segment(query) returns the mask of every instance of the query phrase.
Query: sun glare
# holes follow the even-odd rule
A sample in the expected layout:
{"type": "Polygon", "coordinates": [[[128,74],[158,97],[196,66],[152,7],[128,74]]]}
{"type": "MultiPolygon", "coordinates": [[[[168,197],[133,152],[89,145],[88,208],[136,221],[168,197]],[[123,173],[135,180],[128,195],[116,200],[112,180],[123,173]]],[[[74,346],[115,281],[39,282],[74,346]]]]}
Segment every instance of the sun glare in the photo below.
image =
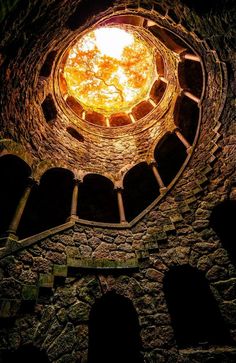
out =
{"type": "Polygon", "coordinates": [[[132,32],[116,27],[105,27],[98,28],[86,34],[80,38],[70,51],[64,67],[64,75],[67,85],[67,90],[68,94],[76,98],[85,110],[90,110],[109,115],[113,113],[128,110],[147,96],[152,83],[155,70],[154,63],[154,55],[147,42],[132,32]]]}
{"type": "Polygon", "coordinates": [[[95,30],[96,46],[103,56],[104,55],[115,58],[120,60],[122,56],[125,47],[131,46],[134,42],[134,38],[133,34],[129,33],[122,29],[118,28],[99,28],[95,30]]]}

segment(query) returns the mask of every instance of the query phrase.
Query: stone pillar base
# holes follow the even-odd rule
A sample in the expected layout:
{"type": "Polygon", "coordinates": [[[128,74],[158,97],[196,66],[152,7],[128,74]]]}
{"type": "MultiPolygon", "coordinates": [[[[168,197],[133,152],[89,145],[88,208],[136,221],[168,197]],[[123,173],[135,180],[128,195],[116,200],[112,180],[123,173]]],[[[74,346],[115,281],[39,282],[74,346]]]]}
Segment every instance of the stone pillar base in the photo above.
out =
{"type": "Polygon", "coordinates": [[[79,220],[79,217],[75,215],[72,215],[66,219],[66,222],[75,222],[79,220]]]}
{"type": "Polygon", "coordinates": [[[5,248],[10,250],[14,249],[14,246],[19,245],[18,239],[20,239],[16,235],[10,232],[9,232],[4,235],[0,237],[0,248],[6,247],[5,248]]]}
{"type": "Polygon", "coordinates": [[[158,190],[160,190],[160,194],[164,194],[166,192],[167,188],[166,187],[162,187],[158,190]]]}

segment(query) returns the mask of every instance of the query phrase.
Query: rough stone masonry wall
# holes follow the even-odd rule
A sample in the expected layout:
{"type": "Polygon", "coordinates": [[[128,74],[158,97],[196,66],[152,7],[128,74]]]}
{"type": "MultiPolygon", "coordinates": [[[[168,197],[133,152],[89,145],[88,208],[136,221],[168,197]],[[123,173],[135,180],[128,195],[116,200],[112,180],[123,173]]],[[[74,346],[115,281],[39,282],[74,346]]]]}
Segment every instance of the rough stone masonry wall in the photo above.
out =
{"type": "MultiPolygon", "coordinates": [[[[120,173],[128,164],[132,166],[151,157],[150,144],[156,143],[166,132],[174,128],[173,117],[166,115],[170,102],[174,103],[174,97],[179,89],[176,70],[176,60],[172,53],[159,44],[159,50],[165,58],[167,63],[166,72],[169,83],[167,92],[162,103],[152,116],[125,128],[103,130],[86,125],[76,127],[82,136],[83,142],[76,140],[67,132],[67,128],[79,123],[74,114],[64,111],[54,77],[54,64],[50,77],[40,77],[40,70],[45,60],[47,54],[51,51],[55,51],[58,58],[78,32],[84,30],[84,25],[79,27],[75,32],[66,26],[69,10],[73,13],[77,7],[70,1],[70,7],[62,2],[55,7],[55,2],[45,1],[25,9],[21,8],[19,17],[15,14],[16,19],[10,19],[4,23],[4,35],[1,41],[2,50],[1,55],[2,64],[0,77],[7,90],[1,95],[1,102],[4,116],[1,120],[1,137],[9,138],[22,145],[32,156],[35,164],[44,161],[50,161],[56,166],[60,165],[72,170],[81,169],[86,172],[100,173],[107,176],[112,180],[120,178],[120,173]],[[54,120],[47,123],[42,110],[42,104],[48,94],[56,96],[51,96],[57,106],[57,115],[54,120]],[[161,119],[158,123],[152,120],[161,119]],[[165,113],[165,119],[161,116],[165,113]],[[152,127],[146,127],[152,123],[152,127]]],[[[101,16],[97,14],[91,18],[92,9],[88,8],[83,16],[85,17],[84,22],[88,25],[97,21],[101,16]]],[[[114,1],[108,1],[106,15],[114,13],[111,6],[114,1]]],[[[82,5],[78,5],[79,18],[82,5]]],[[[144,8],[140,14],[146,16],[144,8]]],[[[169,109],[169,114],[174,112],[169,109]]]]}
{"type": "MultiPolygon", "coordinates": [[[[113,289],[118,293],[127,297],[132,301],[138,314],[141,330],[143,352],[147,362],[204,362],[217,356],[220,362],[233,362],[236,356],[232,349],[226,348],[222,351],[203,351],[191,350],[179,352],[175,343],[162,285],[165,272],[173,265],[189,264],[204,271],[219,305],[221,312],[231,331],[232,336],[236,341],[236,298],[235,294],[236,270],[218,238],[209,225],[209,217],[214,206],[225,199],[235,196],[233,192],[235,184],[235,103],[236,98],[235,79],[235,55],[233,45],[234,31],[232,27],[234,16],[233,11],[209,14],[200,17],[194,12],[176,2],[176,6],[166,1],[157,4],[159,10],[162,3],[166,4],[165,9],[170,9],[167,15],[196,33],[209,44],[210,48],[217,51],[220,60],[226,62],[228,73],[227,99],[220,120],[221,125],[215,125],[215,132],[209,131],[209,123],[203,122],[199,141],[191,160],[180,179],[162,202],[147,214],[131,229],[107,229],[76,224],[63,231],[50,236],[1,259],[0,263],[2,311],[7,327],[1,326],[1,349],[16,349],[24,343],[33,342],[36,346],[45,348],[51,362],[65,362],[86,361],[88,341],[88,319],[90,310],[95,300],[107,291],[113,289]],[[104,273],[101,267],[94,273],[86,273],[81,267],[79,257],[86,259],[106,260],[106,267],[116,269],[110,260],[127,261],[127,267],[120,274],[104,273]],[[32,311],[26,309],[30,301],[34,302],[32,311]]],[[[156,2],[141,2],[143,6],[156,6],[156,2]]]]}

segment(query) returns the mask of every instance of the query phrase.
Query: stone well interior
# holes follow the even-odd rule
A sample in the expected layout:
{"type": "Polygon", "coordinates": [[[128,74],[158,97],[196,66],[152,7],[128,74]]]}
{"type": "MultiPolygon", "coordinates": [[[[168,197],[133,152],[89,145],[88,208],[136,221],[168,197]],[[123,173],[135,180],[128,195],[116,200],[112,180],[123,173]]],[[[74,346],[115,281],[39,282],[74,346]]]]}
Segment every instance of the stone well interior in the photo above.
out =
{"type": "Polygon", "coordinates": [[[236,273],[235,266],[236,256],[234,223],[236,212],[235,147],[235,3],[230,0],[202,1],[194,2],[189,0],[161,1],[106,0],[100,1],[11,0],[0,3],[2,35],[0,46],[1,117],[0,124],[0,362],[32,361],[60,363],[83,363],[234,362],[236,355],[236,273]]]}

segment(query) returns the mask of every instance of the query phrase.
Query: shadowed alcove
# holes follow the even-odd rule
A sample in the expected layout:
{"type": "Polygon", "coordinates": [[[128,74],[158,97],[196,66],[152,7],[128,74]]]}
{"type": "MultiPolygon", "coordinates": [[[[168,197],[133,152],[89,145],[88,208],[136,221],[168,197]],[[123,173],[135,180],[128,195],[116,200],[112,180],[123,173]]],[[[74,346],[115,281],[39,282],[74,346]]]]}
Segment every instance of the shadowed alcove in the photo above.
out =
{"type": "Polygon", "coordinates": [[[176,175],[186,158],[187,157],[186,148],[183,144],[174,133],[168,133],[162,138],[156,147],[154,153],[155,160],[157,161],[158,169],[161,177],[166,187],[172,180],[176,175]]]}
{"type": "Polygon", "coordinates": [[[19,238],[23,238],[40,232],[59,225],[65,223],[70,214],[73,183],[73,173],[63,168],[52,168],[45,172],[40,181],[39,185],[34,187],[28,200],[18,231],[19,238]]]}
{"type": "Polygon", "coordinates": [[[12,219],[17,206],[27,184],[27,179],[31,172],[30,167],[21,159],[16,156],[12,155],[5,155],[0,158],[0,168],[1,172],[0,183],[0,233],[6,232],[12,219]]]}
{"type": "Polygon", "coordinates": [[[227,200],[217,205],[215,208],[214,208],[210,217],[210,225],[213,229],[220,239],[223,246],[228,252],[231,259],[236,267],[236,253],[235,234],[235,230],[236,208],[236,201],[232,200],[227,200]]]}
{"type": "Polygon", "coordinates": [[[123,192],[126,215],[128,221],[132,220],[135,217],[152,202],[158,197],[159,193],[159,187],[151,168],[148,164],[143,162],[135,166],[129,170],[124,179],[124,192],[123,192]]]}
{"type": "Polygon", "coordinates": [[[53,98],[51,94],[50,94],[46,96],[46,97],[42,103],[42,109],[46,122],[54,121],[56,119],[57,115],[57,111],[53,98]]]}
{"type": "Polygon", "coordinates": [[[173,267],[166,273],[164,281],[164,290],[169,311],[171,318],[177,344],[181,348],[200,345],[220,345],[230,343],[231,341],[229,333],[206,279],[202,272],[188,265],[173,267]]]}
{"type": "Polygon", "coordinates": [[[40,76],[43,77],[48,77],[50,76],[53,65],[53,63],[57,54],[57,52],[56,51],[53,51],[49,52],[40,71],[40,76]]]}
{"type": "Polygon", "coordinates": [[[114,190],[114,186],[112,182],[107,178],[103,176],[96,174],[89,174],[84,177],[83,182],[79,185],[78,206],[78,214],[79,218],[91,220],[91,221],[115,223],[119,221],[119,217],[117,201],[116,194],[114,190]]]}
{"type": "Polygon", "coordinates": [[[141,344],[139,334],[139,328],[138,317],[133,305],[130,300],[113,292],[109,292],[94,304],[90,313],[89,328],[89,344],[88,363],[95,363],[144,363],[140,352],[141,344]]]}
{"type": "Polygon", "coordinates": [[[185,60],[179,63],[178,74],[180,85],[182,89],[189,91],[194,95],[199,98],[201,97],[203,85],[203,78],[201,64],[199,61],[194,61],[187,59],[185,59],[185,60]]]}
{"type": "Polygon", "coordinates": [[[190,144],[193,144],[197,129],[198,125],[199,115],[199,109],[197,103],[185,96],[178,98],[175,106],[174,113],[174,120],[175,124],[180,130],[182,134],[190,144]]]}

